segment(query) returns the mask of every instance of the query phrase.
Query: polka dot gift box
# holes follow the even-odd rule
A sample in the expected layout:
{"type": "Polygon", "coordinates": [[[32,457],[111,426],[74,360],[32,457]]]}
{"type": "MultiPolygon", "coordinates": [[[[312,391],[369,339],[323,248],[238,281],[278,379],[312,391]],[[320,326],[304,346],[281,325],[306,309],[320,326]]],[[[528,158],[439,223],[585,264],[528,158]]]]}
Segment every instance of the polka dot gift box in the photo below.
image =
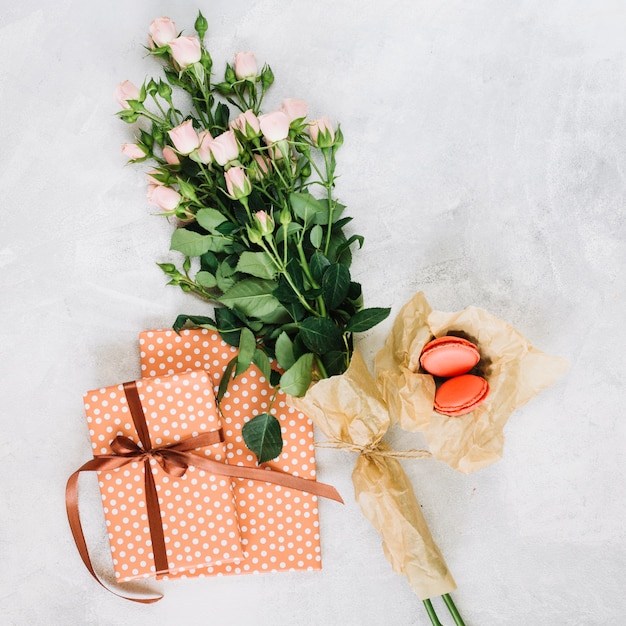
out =
{"type": "MultiPolygon", "coordinates": [[[[190,465],[181,477],[168,472],[152,457],[149,464],[157,496],[167,564],[163,567],[175,574],[243,558],[234,498],[229,477],[217,475],[190,465]]],[[[147,501],[150,486],[146,481],[144,461],[139,459],[114,469],[97,472],[116,578],[120,582],[157,575],[147,501]]],[[[147,436],[154,447],[177,443],[205,433],[218,432],[221,426],[216,409],[213,389],[209,378],[204,370],[137,380],[135,400],[140,403],[147,432],[141,439],[147,436]]],[[[138,440],[138,428],[134,423],[131,399],[123,384],[86,392],[84,402],[94,456],[111,454],[116,442],[122,441],[129,446],[138,440]]],[[[226,444],[218,439],[216,443],[192,452],[220,462],[225,460],[226,444]]]]}
{"type": "MultiPolygon", "coordinates": [[[[298,570],[321,570],[321,556],[317,496],[306,492],[246,479],[233,479],[233,489],[244,557],[240,562],[213,562],[200,571],[181,571],[168,577],[178,578],[190,575],[205,576],[298,570]]],[[[207,370],[216,391],[227,364],[236,355],[236,348],[228,345],[214,332],[204,329],[175,331],[169,330],[147,331],[140,334],[141,375],[149,377],[174,375],[201,368],[207,370]]],[[[256,467],[256,459],[244,444],[241,432],[242,426],[255,415],[267,411],[273,390],[254,364],[232,382],[220,404],[228,464],[256,467]]],[[[282,455],[263,466],[312,480],[316,478],[313,427],[308,418],[287,405],[281,391],[270,412],[280,421],[284,446],[282,455]]]]}

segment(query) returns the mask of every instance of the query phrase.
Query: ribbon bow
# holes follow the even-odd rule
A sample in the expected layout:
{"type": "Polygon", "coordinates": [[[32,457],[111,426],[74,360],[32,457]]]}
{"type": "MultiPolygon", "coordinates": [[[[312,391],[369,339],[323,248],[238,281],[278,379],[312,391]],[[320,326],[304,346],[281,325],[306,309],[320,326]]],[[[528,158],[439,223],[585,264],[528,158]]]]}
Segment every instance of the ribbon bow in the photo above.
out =
{"type": "Polygon", "coordinates": [[[117,435],[110,445],[114,455],[100,455],[98,459],[113,458],[117,468],[127,463],[140,460],[147,461],[154,459],[167,474],[177,478],[182,477],[193,460],[186,453],[198,448],[209,446],[223,441],[223,434],[221,429],[188,438],[178,443],[160,446],[145,450],[127,436],[117,435]]]}

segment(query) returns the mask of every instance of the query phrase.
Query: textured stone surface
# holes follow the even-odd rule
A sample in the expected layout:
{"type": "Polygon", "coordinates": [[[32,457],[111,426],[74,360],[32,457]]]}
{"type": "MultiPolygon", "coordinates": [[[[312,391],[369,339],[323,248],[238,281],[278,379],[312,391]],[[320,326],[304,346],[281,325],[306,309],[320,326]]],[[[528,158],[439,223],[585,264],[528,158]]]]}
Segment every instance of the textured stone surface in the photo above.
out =
{"type": "MultiPolygon", "coordinates": [[[[436,310],[457,310],[473,303],[508,321],[542,350],[569,358],[572,368],[562,381],[517,412],[507,425],[505,459],[471,476],[461,475],[434,461],[404,462],[433,531],[460,588],[454,596],[469,626],[596,626],[621,623],[626,607],[623,591],[625,552],[624,357],[626,302],[625,174],[626,168],[626,40],[623,35],[626,6],[617,0],[494,1],[287,2],[241,0],[202,4],[217,70],[238,50],[250,50],[273,67],[277,80],[266,104],[276,106],[285,96],[306,99],[314,117],[326,114],[341,123],[347,141],[339,154],[338,194],[366,241],[352,268],[370,306],[400,306],[421,289],[436,310]]],[[[132,139],[130,128],[115,119],[114,87],[125,78],[138,83],[158,70],[141,49],[150,19],[165,14],[190,31],[199,5],[187,2],[4,2],[0,12],[0,186],[2,193],[0,240],[0,382],[4,475],[0,485],[2,544],[0,622],[13,625],[91,625],[200,622],[264,626],[356,626],[429,624],[420,602],[384,558],[378,538],[352,500],[352,455],[326,449],[318,452],[320,478],[339,487],[347,505],[321,502],[323,572],[164,583],[165,601],[147,608],[123,602],[99,588],[84,569],[71,540],[63,504],[64,480],[91,454],[81,400],[83,391],[140,376],[136,337],[142,329],[169,326],[178,312],[203,313],[203,304],[165,284],[155,262],[168,260],[170,225],[150,215],[141,168],[125,167],[119,144],[132,139]]],[[[106,569],[108,557],[97,493],[85,479],[85,521],[96,564],[106,569]]],[[[370,362],[390,328],[391,319],[361,338],[359,346],[370,362]]],[[[415,437],[394,434],[397,448],[414,445],[415,437]]]]}

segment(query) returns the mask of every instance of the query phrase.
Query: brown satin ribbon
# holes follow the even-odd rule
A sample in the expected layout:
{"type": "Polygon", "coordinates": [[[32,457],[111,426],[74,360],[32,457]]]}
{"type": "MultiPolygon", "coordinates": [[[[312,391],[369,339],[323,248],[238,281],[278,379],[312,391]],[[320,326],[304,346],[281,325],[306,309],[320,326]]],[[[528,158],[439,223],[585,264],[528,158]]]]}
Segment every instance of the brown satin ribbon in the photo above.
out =
{"type": "Polygon", "coordinates": [[[116,469],[133,462],[143,461],[147,512],[157,577],[168,572],[167,556],[156,487],[149,461],[154,458],[167,473],[176,477],[182,477],[189,466],[207,470],[214,474],[266,482],[328,498],[343,503],[342,498],[332,486],[274,470],[227,464],[196,454],[193,450],[224,441],[221,429],[201,434],[176,443],[153,448],[135,381],[124,384],[124,389],[135,428],[142,447],[127,437],[117,436],[111,443],[112,454],[95,456],[71,475],[66,486],[66,509],[71,530],[80,555],[88,570],[98,583],[119,597],[142,603],[152,603],[162,599],[162,595],[150,598],[133,598],[116,593],[107,587],[96,574],[90,559],[80,519],[78,503],[78,478],[82,471],[106,471],[116,469]]]}

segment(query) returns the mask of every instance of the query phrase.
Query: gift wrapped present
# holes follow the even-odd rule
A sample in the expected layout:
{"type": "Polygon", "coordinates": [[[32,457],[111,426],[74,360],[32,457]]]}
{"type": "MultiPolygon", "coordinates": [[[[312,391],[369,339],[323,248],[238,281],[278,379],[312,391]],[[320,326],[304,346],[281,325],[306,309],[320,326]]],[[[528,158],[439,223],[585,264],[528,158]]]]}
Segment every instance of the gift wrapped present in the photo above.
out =
{"type": "Polygon", "coordinates": [[[83,398],[94,455],[101,458],[116,457],[119,467],[97,472],[116,578],[120,582],[169,573],[179,573],[217,563],[228,563],[243,558],[238,523],[230,478],[199,467],[186,460],[183,474],[179,455],[186,442],[204,443],[200,435],[214,435],[214,443],[188,453],[223,463],[227,448],[220,431],[221,426],[210,379],[204,370],[146,379],[123,385],[111,386],[87,392],[83,398]],[[150,510],[150,489],[158,500],[157,520],[150,510]],[[156,546],[158,540],[163,543],[165,562],[160,564],[156,546]],[[153,448],[162,452],[142,457],[142,452],[153,448]],[[125,457],[129,462],[121,464],[125,457]]]}
{"type": "MultiPolygon", "coordinates": [[[[289,489],[284,486],[237,478],[232,481],[244,557],[241,561],[229,562],[224,560],[208,564],[201,572],[174,572],[171,576],[236,574],[298,570],[320,570],[321,555],[317,496],[305,491],[289,489]]],[[[220,404],[227,463],[243,467],[256,467],[256,458],[244,443],[241,431],[243,425],[257,414],[269,411],[279,420],[285,445],[280,457],[262,466],[311,480],[316,478],[313,426],[308,417],[286,404],[284,393],[279,392],[270,409],[270,401],[275,391],[257,368],[252,364],[249,369],[232,381],[220,404]]],[[[171,330],[144,331],[140,336],[141,374],[148,377],[174,375],[201,368],[207,371],[216,389],[228,364],[238,351],[220,339],[217,333],[204,329],[192,329],[177,333],[171,330]]]]}

